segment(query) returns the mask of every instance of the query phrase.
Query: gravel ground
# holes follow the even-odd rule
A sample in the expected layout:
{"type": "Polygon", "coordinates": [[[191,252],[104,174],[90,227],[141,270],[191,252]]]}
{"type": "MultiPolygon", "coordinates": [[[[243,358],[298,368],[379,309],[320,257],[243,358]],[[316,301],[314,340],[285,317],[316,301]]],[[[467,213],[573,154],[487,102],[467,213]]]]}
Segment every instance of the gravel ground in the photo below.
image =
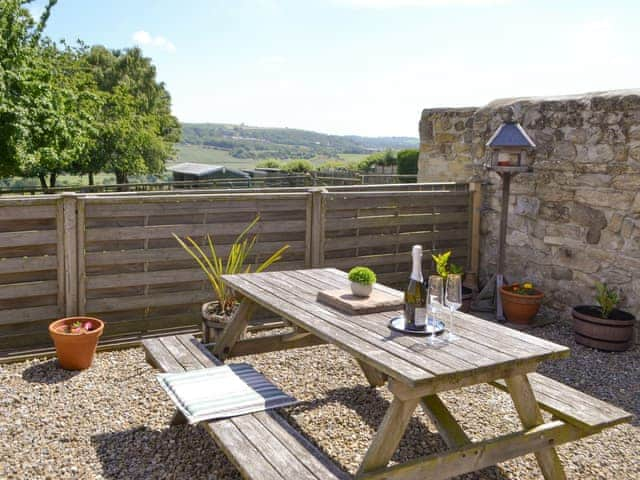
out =
{"type": "MultiPolygon", "coordinates": [[[[155,381],[153,369],[146,365],[142,349],[99,353],[93,367],[81,373],[72,373],[59,369],[54,360],[36,360],[0,366],[0,479],[65,478],[94,479],[235,479],[240,477],[202,428],[190,426],[166,427],[174,409],[155,381]]],[[[266,374],[286,391],[296,396],[302,403],[283,411],[290,422],[309,437],[346,470],[354,473],[387,407],[390,396],[386,389],[370,389],[352,359],[334,347],[324,346],[244,358],[266,374]]],[[[572,444],[560,446],[559,453],[570,479],[640,479],[640,348],[621,354],[608,354],[574,345],[569,325],[555,324],[534,329],[530,333],[570,346],[572,358],[543,365],[542,372],[636,414],[633,424],[620,426],[572,444]]],[[[444,394],[443,398],[471,437],[477,440],[519,428],[517,417],[506,394],[486,385],[444,394]]],[[[418,409],[393,461],[397,461],[446,449],[431,423],[418,409]]],[[[532,454],[459,478],[470,479],[537,479],[541,476],[532,454]]]]}

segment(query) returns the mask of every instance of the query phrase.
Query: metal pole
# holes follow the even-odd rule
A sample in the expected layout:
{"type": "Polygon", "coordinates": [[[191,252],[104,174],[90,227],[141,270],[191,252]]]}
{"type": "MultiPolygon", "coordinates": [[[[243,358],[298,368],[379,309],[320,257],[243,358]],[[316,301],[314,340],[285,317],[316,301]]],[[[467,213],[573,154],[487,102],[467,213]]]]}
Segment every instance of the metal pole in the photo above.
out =
{"type": "Polygon", "coordinates": [[[509,200],[511,175],[508,171],[501,174],[502,180],[502,204],[500,222],[500,227],[498,249],[498,255],[496,281],[497,308],[496,315],[496,319],[501,322],[505,321],[500,293],[500,289],[504,283],[503,279],[504,269],[507,223],[509,204],[509,200]]]}

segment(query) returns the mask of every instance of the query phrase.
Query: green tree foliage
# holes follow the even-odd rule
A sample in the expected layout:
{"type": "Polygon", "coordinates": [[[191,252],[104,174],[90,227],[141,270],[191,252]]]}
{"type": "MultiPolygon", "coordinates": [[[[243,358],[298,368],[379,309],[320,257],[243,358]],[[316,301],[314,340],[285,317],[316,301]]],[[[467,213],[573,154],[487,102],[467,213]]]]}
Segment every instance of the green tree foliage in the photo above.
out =
{"type": "Polygon", "coordinates": [[[173,147],[180,137],[180,127],[177,119],[171,115],[171,103],[169,94],[164,85],[156,81],[156,71],[149,58],[144,57],[138,48],[123,51],[109,50],[101,46],[95,46],[86,53],[85,59],[95,79],[99,94],[102,99],[102,106],[97,115],[96,132],[86,154],[87,161],[79,167],[83,174],[101,171],[114,172],[118,183],[127,183],[129,174],[161,173],[164,168],[165,161],[175,153],[173,147]]]}
{"type": "Polygon", "coordinates": [[[406,149],[398,152],[397,155],[397,171],[399,175],[417,175],[418,171],[418,163],[419,151],[415,149],[406,149]]]}
{"type": "Polygon", "coordinates": [[[76,47],[54,43],[41,35],[56,0],[49,0],[39,22],[34,21],[25,5],[31,0],[0,0],[0,176],[20,175],[39,178],[42,187],[55,186],[57,175],[63,172],[89,174],[101,171],[114,172],[119,182],[126,182],[129,174],[160,173],[164,168],[165,160],[173,154],[173,144],[180,139],[180,124],[171,114],[171,101],[165,86],[157,81],[155,68],[138,48],[121,51],[110,51],[103,47],[88,48],[81,43],[76,47]]]}
{"type": "Polygon", "coordinates": [[[388,149],[380,152],[375,152],[359,162],[357,167],[359,171],[363,172],[367,172],[371,171],[374,167],[379,165],[384,166],[389,166],[396,165],[397,159],[395,154],[392,150],[388,149]]]}
{"type": "Polygon", "coordinates": [[[260,161],[256,163],[256,167],[259,168],[268,168],[283,169],[284,167],[284,163],[276,159],[265,159],[267,160],[260,161]]]}
{"type": "Polygon", "coordinates": [[[312,171],[315,169],[313,164],[309,160],[300,159],[298,160],[293,160],[288,162],[284,165],[284,169],[289,172],[294,173],[307,173],[312,171]]]}
{"type": "Polygon", "coordinates": [[[0,175],[19,174],[38,177],[43,187],[47,186],[45,177],[49,176],[51,186],[55,185],[56,175],[69,168],[71,160],[82,150],[87,138],[85,132],[91,120],[82,109],[91,98],[83,92],[88,78],[76,69],[77,50],[64,46],[60,49],[47,39],[41,40],[41,33],[55,0],[50,0],[39,23],[35,22],[24,5],[28,3],[21,0],[3,0],[0,17],[0,175]]]}

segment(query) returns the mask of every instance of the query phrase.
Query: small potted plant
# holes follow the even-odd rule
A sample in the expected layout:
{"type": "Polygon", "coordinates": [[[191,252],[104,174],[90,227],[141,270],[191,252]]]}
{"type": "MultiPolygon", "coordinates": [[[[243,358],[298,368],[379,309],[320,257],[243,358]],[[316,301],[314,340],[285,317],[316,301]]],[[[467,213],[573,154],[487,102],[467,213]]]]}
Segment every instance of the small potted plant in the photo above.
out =
{"type": "Polygon", "coordinates": [[[616,308],[620,301],[620,296],[618,292],[603,283],[596,283],[597,292],[596,297],[597,305],[580,305],[573,308],[572,313],[575,338],[576,342],[590,347],[608,351],[625,351],[632,345],[635,319],[634,315],[616,308]]]}
{"type": "Polygon", "coordinates": [[[364,297],[368,297],[372,294],[373,285],[376,281],[376,274],[368,267],[353,267],[349,272],[348,277],[351,283],[351,290],[354,296],[364,297]]]}
{"type": "MultiPolygon", "coordinates": [[[[464,271],[462,267],[453,263],[449,263],[450,258],[452,251],[448,251],[441,254],[436,254],[432,255],[436,267],[436,271],[443,279],[443,284],[446,284],[446,279],[449,274],[458,274],[464,277],[464,271]]],[[[472,289],[464,286],[462,286],[462,305],[459,310],[465,313],[469,313],[473,294],[472,289]]]]}
{"type": "Polygon", "coordinates": [[[521,324],[529,324],[538,312],[543,298],[543,293],[536,289],[531,282],[525,282],[521,284],[517,283],[500,287],[500,293],[503,307],[506,318],[512,323],[521,324]]]}
{"type": "MultiPolygon", "coordinates": [[[[251,273],[251,265],[246,265],[257,239],[257,234],[250,239],[248,233],[258,222],[260,217],[258,215],[238,236],[231,246],[227,260],[223,262],[223,258],[216,252],[212,235],[207,235],[207,243],[209,254],[205,253],[201,246],[190,237],[186,237],[186,242],[174,233],[173,236],[184,249],[196,262],[205,274],[211,286],[216,299],[202,305],[204,343],[212,342],[211,332],[217,333],[223,330],[240,301],[240,297],[227,286],[222,276],[230,274],[251,273]]],[[[284,252],[288,249],[290,245],[284,245],[256,267],[255,272],[260,272],[281,259],[284,252]]]]}
{"type": "Polygon", "coordinates": [[[100,319],[89,317],[69,317],[54,321],[49,326],[49,332],[55,346],[58,359],[61,367],[68,370],[81,370],[89,368],[94,357],[99,337],[103,334],[104,324],[100,319]]]}

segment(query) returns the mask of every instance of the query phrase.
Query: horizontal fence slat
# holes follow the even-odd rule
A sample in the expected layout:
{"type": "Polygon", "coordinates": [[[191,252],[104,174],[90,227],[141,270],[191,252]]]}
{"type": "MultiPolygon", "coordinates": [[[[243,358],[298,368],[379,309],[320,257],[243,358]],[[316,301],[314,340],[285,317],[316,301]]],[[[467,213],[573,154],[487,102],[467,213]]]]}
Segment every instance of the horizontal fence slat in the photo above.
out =
{"type": "MultiPolygon", "coordinates": [[[[86,252],[86,258],[87,266],[116,265],[134,263],[157,262],[165,262],[191,259],[190,255],[180,247],[175,248],[139,249],[96,252],[86,252]]],[[[271,254],[284,245],[283,242],[258,242],[254,247],[251,255],[271,254]]],[[[285,241],[289,248],[285,254],[304,252],[305,245],[305,241],[285,241]]],[[[230,249],[230,245],[215,245],[216,251],[220,256],[225,257],[229,254],[230,249]]],[[[209,251],[208,246],[201,245],[206,253],[209,251]]],[[[0,269],[2,264],[0,260],[0,269]]]]}
{"type": "Polygon", "coordinates": [[[114,310],[123,310],[141,308],[146,308],[152,306],[185,305],[196,303],[203,303],[213,299],[213,294],[209,289],[195,292],[186,292],[168,293],[143,296],[145,295],[126,297],[117,297],[88,300],[86,304],[86,311],[96,313],[114,310]]]}
{"type": "MultiPolygon", "coordinates": [[[[181,236],[203,236],[209,234],[239,235],[247,226],[247,222],[241,223],[213,224],[202,225],[186,224],[164,226],[132,227],[117,227],[87,230],[86,241],[126,240],[143,239],[170,238],[174,234],[181,236]]],[[[252,230],[252,234],[269,233],[285,233],[295,231],[304,231],[306,224],[306,220],[289,220],[291,221],[259,222],[252,230]]]]}
{"type": "Polygon", "coordinates": [[[57,259],[56,255],[45,255],[44,256],[5,258],[0,258],[0,274],[4,274],[18,272],[27,272],[57,269],[57,259]]]}
{"type": "Polygon", "coordinates": [[[8,232],[0,233],[0,248],[28,246],[48,244],[55,244],[57,239],[56,230],[44,230],[40,231],[28,231],[8,232]]]}
{"type": "Polygon", "coordinates": [[[412,225],[419,226],[444,224],[453,223],[462,223],[468,221],[468,213],[464,212],[460,213],[434,213],[404,214],[395,215],[391,214],[375,216],[353,217],[345,218],[327,219],[325,224],[327,231],[358,228],[381,227],[390,227],[404,225],[412,225]]]}
{"type": "Polygon", "coordinates": [[[52,320],[61,317],[61,309],[56,305],[51,305],[49,306],[42,306],[17,309],[8,309],[0,310],[0,325],[38,321],[39,320],[52,320]]]}
{"type": "Polygon", "coordinates": [[[3,206],[0,201],[0,220],[4,221],[15,220],[38,219],[43,219],[54,218],[56,215],[56,207],[54,203],[47,205],[15,206],[3,206]]]}
{"type": "Polygon", "coordinates": [[[165,199],[163,203],[129,203],[125,204],[117,203],[102,203],[94,204],[87,200],[86,211],[87,218],[110,217],[145,216],[154,215],[187,214],[202,214],[206,213],[222,215],[228,212],[245,212],[276,211],[287,211],[305,208],[306,195],[291,198],[277,199],[271,199],[249,198],[242,200],[223,198],[210,199],[206,198],[186,201],[165,199]]]}
{"type": "MultiPolygon", "coordinates": [[[[410,264],[412,260],[411,251],[405,251],[407,252],[375,255],[355,256],[351,256],[339,258],[326,258],[325,267],[331,267],[343,270],[349,269],[355,266],[361,266],[374,267],[383,265],[410,264]]],[[[459,262],[467,252],[457,249],[451,249],[453,258],[459,262]]],[[[425,271],[429,271],[428,265],[431,265],[430,251],[424,250],[424,259],[425,271]]]]}
{"type": "Polygon", "coordinates": [[[8,284],[0,285],[0,299],[11,299],[19,297],[27,297],[42,296],[56,294],[58,290],[58,282],[54,279],[49,281],[42,281],[8,284]]]}
{"type": "Polygon", "coordinates": [[[325,249],[326,251],[360,247],[366,247],[396,245],[412,243],[417,244],[423,244],[427,242],[438,241],[445,242],[449,240],[466,239],[468,235],[468,229],[439,231],[435,232],[413,232],[397,234],[392,234],[370,235],[355,237],[343,237],[329,238],[325,240],[325,249]]]}

